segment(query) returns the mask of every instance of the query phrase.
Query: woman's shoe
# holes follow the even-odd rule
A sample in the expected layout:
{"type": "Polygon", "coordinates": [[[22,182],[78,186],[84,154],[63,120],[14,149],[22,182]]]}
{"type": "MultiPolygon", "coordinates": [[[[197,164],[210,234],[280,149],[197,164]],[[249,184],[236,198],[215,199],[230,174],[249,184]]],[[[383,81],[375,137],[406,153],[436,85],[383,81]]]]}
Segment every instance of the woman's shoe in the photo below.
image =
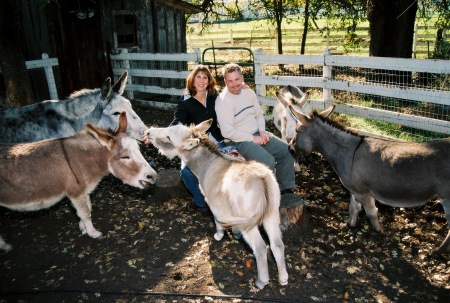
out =
{"type": "Polygon", "coordinates": [[[189,204],[188,207],[189,211],[194,211],[198,209],[199,208],[195,202],[194,199],[192,199],[189,204]]]}

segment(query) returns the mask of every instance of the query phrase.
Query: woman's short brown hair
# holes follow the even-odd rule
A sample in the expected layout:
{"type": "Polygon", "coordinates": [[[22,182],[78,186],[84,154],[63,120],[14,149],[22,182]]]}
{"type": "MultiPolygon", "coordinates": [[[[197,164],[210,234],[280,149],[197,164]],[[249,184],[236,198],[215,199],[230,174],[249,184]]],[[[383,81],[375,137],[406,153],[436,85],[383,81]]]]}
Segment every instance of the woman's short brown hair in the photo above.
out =
{"type": "Polygon", "coordinates": [[[199,64],[198,66],[197,64],[189,75],[186,80],[186,88],[189,92],[191,96],[196,96],[197,92],[194,86],[194,80],[196,76],[199,72],[203,72],[207,75],[208,79],[208,84],[207,88],[208,94],[214,94],[215,92],[216,81],[212,75],[211,74],[208,67],[205,65],[199,64]]]}

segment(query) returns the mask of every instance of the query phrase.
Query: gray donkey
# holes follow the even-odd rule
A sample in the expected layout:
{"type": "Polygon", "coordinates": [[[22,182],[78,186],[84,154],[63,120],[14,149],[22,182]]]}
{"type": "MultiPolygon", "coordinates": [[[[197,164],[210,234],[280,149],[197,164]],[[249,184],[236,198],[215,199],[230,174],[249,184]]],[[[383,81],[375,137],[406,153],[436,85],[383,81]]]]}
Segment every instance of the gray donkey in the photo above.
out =
{"type": "Polygon", "coordinates": [[[263,225],[269,238],[272,250],[278,269],[279,281],[281,285],[287,285],[288,279],[284,255],[284,246],[281,235],[279,214],[280,194],[279,187],[271,170],[264,165],[255,161],[243,161],[223,155],[209,139],[205,132],[211,127],[212,119],[188,128],[182,124],[165,128],[150,128],[144,138],[155,146],[170,159],[178,155],[196,175],[215,219],[217,231],[213,238],[220,241],[224,235],[224,227],[230,227],[235,231],[239,231],[252,249],[257,262],[258,276],[255,284],[260,290],[269,283],[269,278],[266,245],[259,231],[258,226],[263,225]]]}
{"type": "MultiPolygon", "coordinates": [[[[425,142],[412,142],[382,139],[373,137],[361,136],[348,130],[326,118],[334,110],[334,105],[318,115],[316,111],[309,117],[289,106],[289,108],[298,120],[297,132],[289,144],[292,152],[309,155],[313,150],[321,153],[338,174],[342,183],[351,192],[348,226],[354,228],[362,204],[375,232],[381,232],[375,200],[387,205],[397,207],[408,207],[419,206],[434,198],[439,198],[446,215],[447,222],[450,223],[450,138],[425,142]]],[[[436,253],[450,252],[450,231],[436,253]]]]}
{"type": "Polygon", "coordinates": [[[84,89],[74,93],[64,100],[49,100],[18,108],[0,110],[0,143],[17,143],[32,142],[52,138],[58,138],[71,136],[85,129],[86,122],[98,127],[116,129],[119,116],[122,111],[126,112],[128,119],[128,125],[127,134],[137,140],[141,140],[143,131],[148,129],[132,108],[130,101],[122,96],[126,85],[128,74],[126,70],[112,86],[110,77],[105,80],[101,88],[93,89],[84,89]]]}

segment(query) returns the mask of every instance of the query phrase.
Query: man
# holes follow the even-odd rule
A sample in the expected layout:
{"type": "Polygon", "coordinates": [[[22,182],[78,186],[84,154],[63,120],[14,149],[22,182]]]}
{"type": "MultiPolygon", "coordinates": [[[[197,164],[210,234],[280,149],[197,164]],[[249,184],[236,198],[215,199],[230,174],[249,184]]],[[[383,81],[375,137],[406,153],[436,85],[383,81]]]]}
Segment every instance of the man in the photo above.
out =
{"type": "Polygon", "coordinates": [[[216,103],[216,111],[219,127],[227,145],[233,145],[238,147],[239,153],[243,154],[247,160],[254,160],[266,164],[269,168],[273,170],[279,184],[281,192],[281,207],[294,206],[303,202],[301,197],[293,193],[292,189],[295,185],[294,159],[289,152],[287,143],[278,138],[265,130],[265,119],[255,93],[251,89],[242,90],[243,77],[242,71],[239,65],[232,63],[224,66],[223,71],[224,79],[226,87],[218,97],[216,103]]]}

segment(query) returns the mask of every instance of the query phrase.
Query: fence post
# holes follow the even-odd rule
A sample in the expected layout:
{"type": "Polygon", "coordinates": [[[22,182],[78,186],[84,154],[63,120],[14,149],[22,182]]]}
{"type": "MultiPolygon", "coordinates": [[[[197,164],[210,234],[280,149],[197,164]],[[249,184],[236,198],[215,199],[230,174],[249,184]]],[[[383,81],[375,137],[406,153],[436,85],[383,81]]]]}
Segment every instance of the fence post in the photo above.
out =
{"type": "Polygon", "coordinates": [[[327,49],[324,49],[323,53],[324,53],[323,75],[324,80],[323,83],[323,103],[324,108],[325,110],[330,102],[331,104],[332,94],[332,90],[328,88],[327,87],[327,81],[332,79],[332,68],[331,66],[327,66],[327,57],[332,56],[331,50],[327,49]]]}
{"type": "MultiPolygon", "coordinates": [[[[56,85],[53,71],[53,67],[50,65],[44,67],[46,77],[51,100],[56,100],[58,99],[58,95],[56,85]]],[[[49,59],[49,57],[47,53],[43,53],[42,55],[42,59],[49,59]]]]}
{"type": "Polygon", "coordinates": [[[418,33],[418,24],[419,23],[415,22],[414,32],[413,49],[413,58],[416,58],[417,47],[418,33]]]}
{"type": "MultiPolygon", "coordinates": [[[[255,63],[254,73],[255,83],[255,91],[257,96],[266,96],[266,87],[265,85],[257,84],[257,76],[262,75],[264,75],[264,65],[262,64],[257,64],[255,63]]],[[[255,61],[256,56],[264,54],[263,53],[263,49],[261,48],[257,48],[259,49],[255,49],[254,54],[255,58],[254,59],[255,61]]]]}
{"type": "MultiPolygon", "coordinates": [[[[130,64],[130,60],[129,59],[125,59],[124,61],[123,59],[123,67],[125,70],[129,70],[131,68],[130,64]]],[[[134,99],[134,92],[131,90],[127,90],[127,97],[130,99],[134,99]]],[[[127,84],[132,84],[132,81],[130,73],[129,75],[128,73],[127,84]]],[[[124,54],[128,54],[128,49],[124,48],[121,52],[124,54]]]]}
{"type": "Polygon", "coordinates": [[[197,60],[195,61],[195,65],[202,63],[201,52],[202,51],[198,48],[195,48],[194,51],[195,54],[196,52],[197,56],[197,60]]]}

